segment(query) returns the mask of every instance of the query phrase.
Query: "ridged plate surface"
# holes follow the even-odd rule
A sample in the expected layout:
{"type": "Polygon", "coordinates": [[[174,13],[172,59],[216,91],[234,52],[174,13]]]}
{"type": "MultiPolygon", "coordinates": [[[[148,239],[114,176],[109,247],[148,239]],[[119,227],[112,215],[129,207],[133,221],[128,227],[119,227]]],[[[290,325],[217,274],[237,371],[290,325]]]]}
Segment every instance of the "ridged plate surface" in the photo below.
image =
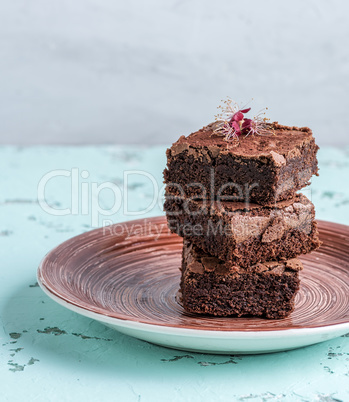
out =
{"type": "MultiPolygon", "coordinates": [[[[304,264],[304,269],[301,274],[301,288],[296,298],[296,308],[289,318],[278,320],[270,320],[255,318],[220,318],[187,314],[178,301],[179,269],[181,256],[182,240],[177,235],[169,234],[164,216],[136,221],[131,221],[91,231],[68,240],[50,252],[43,260],[38,271],[39,284],[52,298],[79,313],[93,317],[126,333],[167,346],[195,350],[193,347],[154,339],[142,335],[144,331],[166,333],[170,336],[174,334],[193,337],[196,333],[202,338],[208,330],[226,338],[230,334],[276,332],[285,331],[297,335],[297,330],[316,329],[315,333],[323,332],[322,340],[327,339],[326,333],[330,327],[342,329],[342,333],[349,332],[349,227],[319,220],[319,231],[323,244],[319,250],[301,258],[304,264]],[[131,333],[140,328],[142,333],[131,333]],[[131,331],[121,329],[124,327],[131,328],[131,331]]],[[[211,347],[197,349],[218,352],[222,347],[216,350],[211,347]]],[[[265,349],[259,351],[281,350],[288,347],[282,346],[277,349],[265,349]]],[[[240,350],[231,346],[227,351],[240,350]]]]}

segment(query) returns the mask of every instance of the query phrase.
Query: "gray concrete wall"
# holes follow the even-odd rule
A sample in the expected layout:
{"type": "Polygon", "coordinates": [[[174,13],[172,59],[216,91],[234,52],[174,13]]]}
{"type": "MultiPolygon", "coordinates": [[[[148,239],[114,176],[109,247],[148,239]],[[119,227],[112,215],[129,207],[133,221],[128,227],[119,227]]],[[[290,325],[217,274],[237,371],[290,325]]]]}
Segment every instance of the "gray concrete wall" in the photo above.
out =
{"type": "Polygon", "coordinates": [[[221,99],[227,96],[244,103],[254,98],[251,106],[255,112],[267,105],[269,118],[290,125],[307,125],[312,128],[320,144],[349,144],[348,128],[349,51],[348,2],[335,0],[244,1],[219,0],[173,1],[150,0],[144,1],[84,0],[0,0],[0,143],[30,144],[136,143],[171,143],[180,135],[196,130],[212,120],[221,99]]]}

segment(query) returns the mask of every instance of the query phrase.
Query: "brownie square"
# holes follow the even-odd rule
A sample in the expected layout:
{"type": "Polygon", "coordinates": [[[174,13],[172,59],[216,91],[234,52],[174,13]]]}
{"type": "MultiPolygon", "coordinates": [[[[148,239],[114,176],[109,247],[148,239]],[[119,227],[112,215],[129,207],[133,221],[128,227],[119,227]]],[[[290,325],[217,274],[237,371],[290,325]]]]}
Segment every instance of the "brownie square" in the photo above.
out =
{"type": "Polygon", "coordinates": [[[224,202],[204,200],[196,200],[175,196],[167,193],[164,206],[170,230],[190,241],[207,253],[220,259],[242,267],[247,267],[260,262],[275,260],[287,260],[312,251],[319,247],[320,243],[316,226],[314,205],[302,194],[296,195],[295,199],[279,202],[273,206],[265,206],[226,201],[224,202]]]}
{"type": "Polygon", "coordinates": [[[284,318],[290,314],[294,308],[294,299],[299,287],[299,272],[302,268],[302,263],[297,259],[292,259],[281,262],[273,261],[261,263],[244,268],[220,260],[205,253],[185,239],[184,244],[181,271],[181,285],[182,303],[185,310],[192,313],[207,314],[218,316],[228,316],[233,315],[238,317],[247,315],[260,316],[272,319],[284,318]]]}
{"type": "Polygon", "coordinates": [[[266,205],[279,201],[293,198],[298,190],[309,184],[309,180],[313,174],[317,175],[318,171],[316,154],[318,149],[310,129],[284,126],[274,123],[268,125],[267,134],[243,136],[238,140],[226,141],[223,136],[214,133],[215,123],[212,123],[187,137],[182,136],[167,151],[167,167],[164,172],[164,181],[169,192],[190,197],[215,199],[229,196],[231,201],[247,201],[259,204],[266,205]]]}

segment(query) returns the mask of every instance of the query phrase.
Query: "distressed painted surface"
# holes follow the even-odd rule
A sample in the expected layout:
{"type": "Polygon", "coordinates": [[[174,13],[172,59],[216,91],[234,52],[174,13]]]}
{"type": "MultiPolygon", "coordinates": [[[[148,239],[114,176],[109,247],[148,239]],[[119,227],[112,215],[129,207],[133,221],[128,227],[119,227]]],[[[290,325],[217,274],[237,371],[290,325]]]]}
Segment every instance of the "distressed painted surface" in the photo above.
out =
{"type": "MultiPolygon", "coordinates": [[[[349,337],[345,336],[325,343],[293,351],[258,356],[221,356],[198,354],[167,349],[128,337],[63,308],[46,297],[36,283],[36,269],[44,254],[64,240],[90,229],[93,222],[91,211],[83,216],[80,205],[77,215],[53,216],[42,210],[37,199],[37,187],[40,180],[47,172],[57,169],[69,170],[79,168],[80,181],[91,193],[93,181],[99,184],[110,181],[122,188],[124,171],[142,169],[153,175],[160,188],[162,180],[162,170],[165,164],[164,147],[159,146],[150,148],[109,146],[105,147],[68,147],[0,148],[0,179],[1,183],[0,204],[0,369],[1,397],[7,400],[104,400],[142,401],[185,400],[197,401],[210,400],[271,401],[275,400],[324,401],[349,401],[349,337]],[[89,178],[81,178],[81,171],[89,171],[89,178]]],[[[347,185],[349,173],[349,149],[323,148],[319,155],[321,177],[314,178],[311,188],[305,191],[315,204],[318,218],[349,224],[349,189],[347,185]]],[[[128,202],[130,211],[142,210],[150,204],[153,192],[153,185],[149,178],[134,174],[128,185],[128,202]]],[[[51,206],[58,209],[71,208],[71,178],[62,176],[49,181],[45,196],[51,206]]],[[[107,209],[114,201],[112,192],[106,189],[100,192],[100,206],[107,209]]],[[[106,218],[115,222],[138,217],[133,215],[124,217],[124,211],[120,210],[111,217],[99,216],[98,225],[106,218]]],[[[162,214],[161,208],[156,205],[146,216],[162,214]]],[[[90,199],[89,206],[97,205],[90,199]]]]}

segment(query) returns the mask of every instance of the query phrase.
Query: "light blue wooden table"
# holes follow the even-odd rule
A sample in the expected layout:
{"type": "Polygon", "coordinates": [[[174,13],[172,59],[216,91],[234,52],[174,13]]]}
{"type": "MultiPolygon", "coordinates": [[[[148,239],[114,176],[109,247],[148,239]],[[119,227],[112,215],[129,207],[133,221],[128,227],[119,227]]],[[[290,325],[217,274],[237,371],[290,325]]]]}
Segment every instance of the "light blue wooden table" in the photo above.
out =
{"type": "MultiPolygon", "coordinates": [[[[345,336],[317,345],[297,350],[267,355],[247,356],[226,356],[197,354],[163,348],[120,334],[98,323],[67,310],[50,300],[36,284],[36,272],[39,262],[50,249],[67,239],[102,224],[104,220],[120,221],[137,218],[136,213],[150,205],[155,185],[151,178],[131,171],[144,170],[153,177],[160,190],[165,159],[165,146],[147,148],[137,147],[103,146],[99,147],[30,147],[26,148],[0,147],[0,320],[0,400],[19,401],[60,401],[65,400],[84,401],[202,401],[349,401],[349,337],[345,336]],[[103,216],[101,211],[115,205],[114,192],[109,188],[98,187],[103,183],[112,182],[121,190],[125,180],[123,171],[128,171],[128,211],[134,213],[126,216],[122,208],[111,216],[103,216]],[[86,192],[89,205],[80,205],[82,191],[86,192]],[[71,209],[70,213],[60,216],[48,212],[71,209]],[[46,179],[44,199],[39,195],[46,179]],[[74,196],[72,206],[72,179],[74,196]]],[[[318,218],[349,224],[349,149],[324,148],[319,153],[320,177],[314,178],[310,189],[305,191],[315,204],[318,218]]],[[[154,206],[145,216],[154,216],[163,213],[160,206],[154,206]]]]}

